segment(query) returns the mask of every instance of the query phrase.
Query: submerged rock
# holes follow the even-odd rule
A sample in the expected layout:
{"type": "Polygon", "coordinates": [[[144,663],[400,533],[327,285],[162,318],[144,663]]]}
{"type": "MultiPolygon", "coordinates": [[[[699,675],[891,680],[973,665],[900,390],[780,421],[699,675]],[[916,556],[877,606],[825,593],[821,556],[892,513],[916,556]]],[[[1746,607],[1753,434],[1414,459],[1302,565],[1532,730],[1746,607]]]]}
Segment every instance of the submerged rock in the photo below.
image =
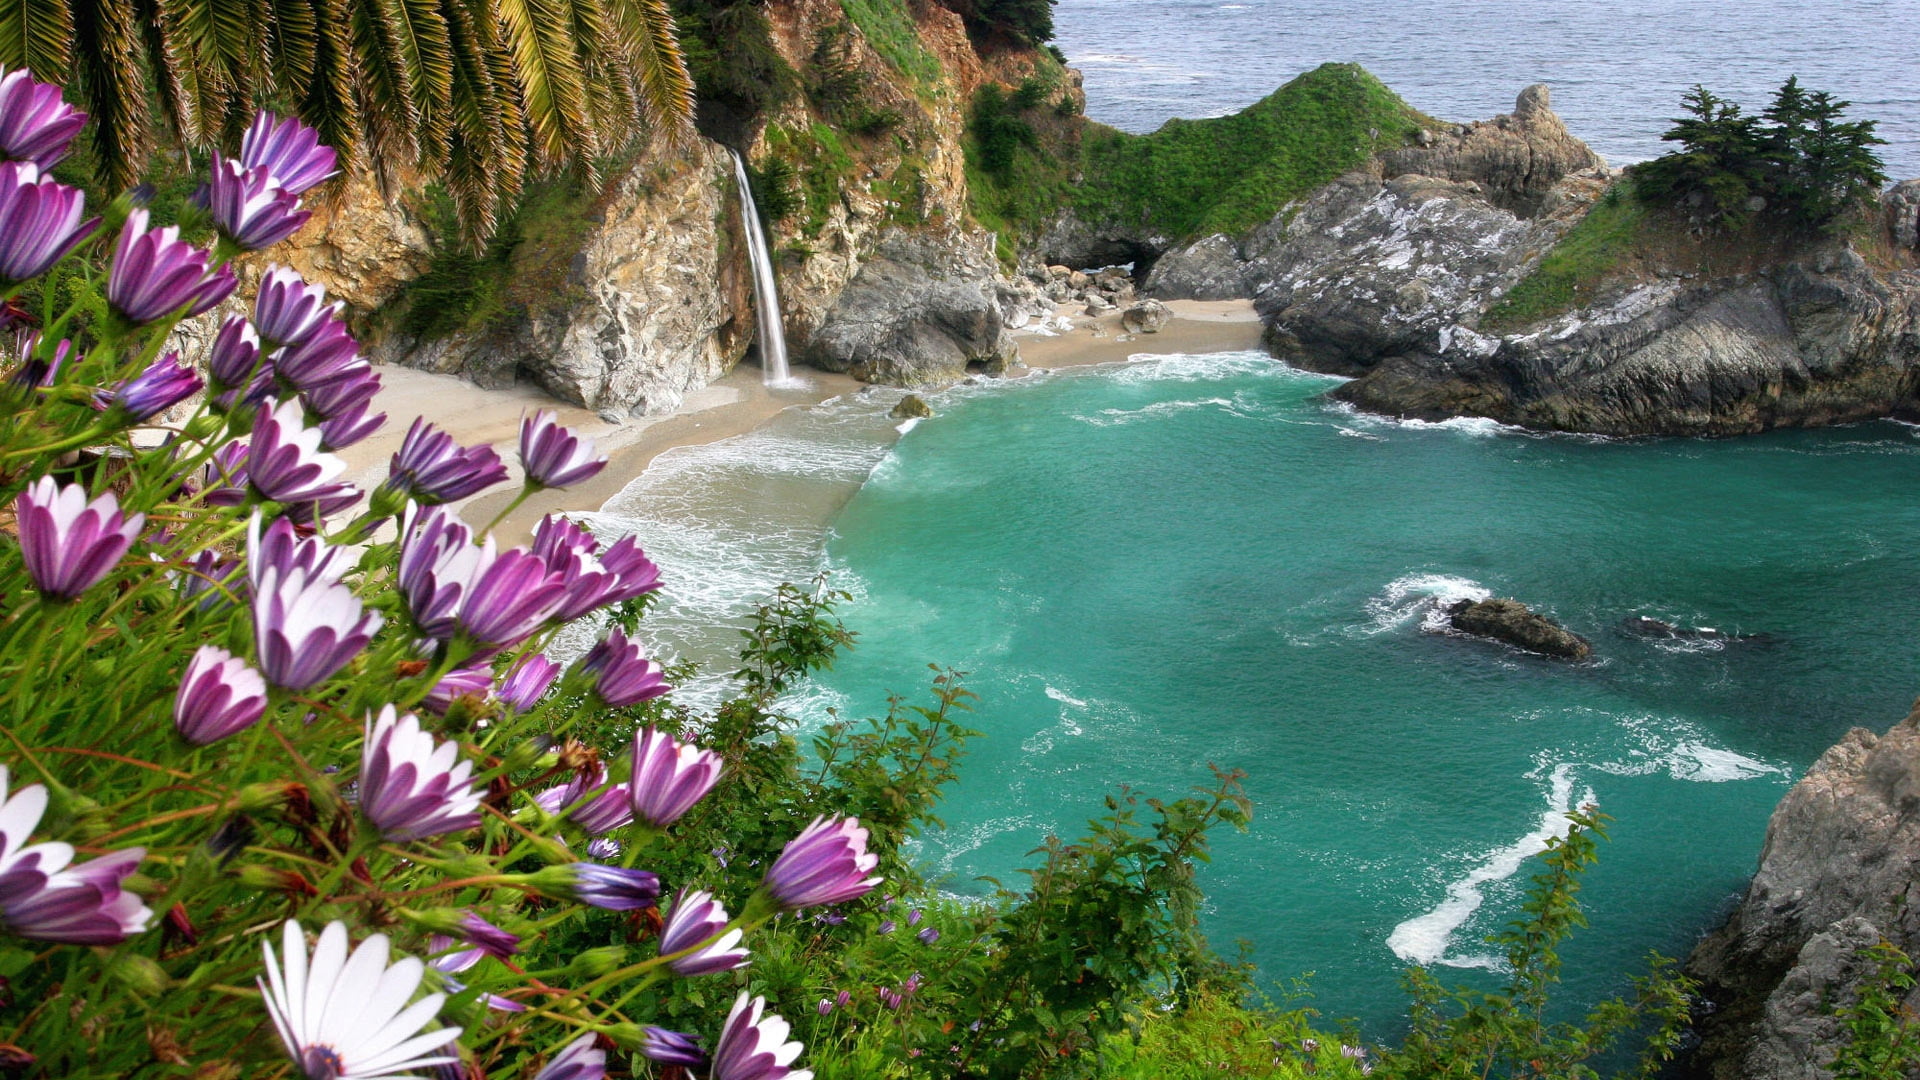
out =
{"type": "MultiPolygon", "coordinates": [[[[1920,712],[1919,708],[1882,736],[1857,727],[1823,755],[1779,803],[1770,820],[1759,867],[1741,902],[1724,925],[1700,942],[1685,965],[1711,1006],[1695,1022],[1701,1041],[1695,1056],[1695,1075],[1717,1080],[1827,1080],[1839,1033],[1831,1009],[1857,1000],[1865,967],[1857,952],[1884,939],[1912,955],[1920,948],[1920,906],[1908,901],[1920,872],[1920,712]]],[[[1904,995],[1907,1009],[1920,1008],[1920,988],[1904,995]]]]}
{"type": "Polygon", "coordinates": [[[1591,646],[1587,640],[1565,629],[1549,617],[1535,612],[1519,601],[1508,598],[1494,598],[1479,601],[1461,600],[1447,608],[1450,625],[1461,632],[1497,640],[1527,651],[1568,659],[1585,659],[1591,655],[1591,646]]]}
{"type": "Polygon", "coordinates": [[[909,393],[902,398],[890,409],[889,416],[894,419],[921,419],[934,417],[935,413],[927,402],[918,395],[909,393]]]}
{"type": "Polygon", "coordinates": [[[1628,636],[1656,640],[1771,643],[1775,640],[1771,634],[1731,634],[1709,627],[1687,627],[1647,616],[1632,616],[1622,620],[1619,626],[1620,631],[1628,636]]]}

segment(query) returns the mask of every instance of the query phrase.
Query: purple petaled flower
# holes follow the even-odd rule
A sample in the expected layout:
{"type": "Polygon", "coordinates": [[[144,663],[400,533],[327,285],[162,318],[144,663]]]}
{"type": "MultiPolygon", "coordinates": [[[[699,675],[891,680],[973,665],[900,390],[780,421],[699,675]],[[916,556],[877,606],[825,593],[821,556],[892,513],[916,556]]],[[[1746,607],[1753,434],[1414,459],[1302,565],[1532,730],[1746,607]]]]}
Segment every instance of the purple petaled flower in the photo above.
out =
{"type": "Polygon", "coordinates": [[[279,520],[262,542],[257,514],[250,529],[249,571],[252,582],[256,650],[259,666],[271,684],[290,690],[305,690],[336,672],[366,645],[383,620],[378,612],[365,612],[359,599],[339,581],[333,567],[340,551],[331,548],[323,555],[316,549],[329,547],[316,540],[293,544],[291,526],[279,520]]]}
{"type": "Polygon", "coordinates": [[[239,568],[236,562],[223,560],[216,551],[202,550],[188,562],[186,570],[177,574],[174,584],[178,594],[185,601],[201,596],[198,607],[202,610],[211,610],[229,602],[235,583],[232,579],[239,568]]]}
{"type": "Polygon", "coordinates": [[[334,175],[337,156],[332,148],[320,145],[315,131],[293,118],[281,118],[270,112],[262,111],[256,115],[241,143],[240,164],[248,170],[258,170],[272,177],[282,188],[295,195],[301,194],[334,175]]]}
{"type": "Polygon", "coordinates": [[[396,582],[417,628],[424,634],[437,640],[451,640],[460,604],[470,582],[491,557],[491,548],[473,545],[471,531],[452,514],[439,507],[409,506],[402,520],[396,582]]]}
{"type": "MultiPolygon", "coordinates": [[[[429,951],[435,955],[427,962],[427,966],[442,974],[442,982],[448,991],[456,994],[466,990],[465,983],[450,976],[470,970],[490,953],[479,946],[454,951],[455,941],[445,936],[436,934],[429,937],[429,951]]],[[[479,999],[486,1007],[499,1011],[516,1013],[526,1011],[527,1005],[490,993],[482,992],[479,999]]]]}
{"type": "Polygon", "coordinates": [[[207,363],[208,373],[216,390],[224,391],[252,386],[260,374],[271,365],[264,364],[260,339],[250,322],[239,315],[230,315],[223,321],[209,349],[207,363]]]}
{"type": "Polygon", "coordinates": [[[563,872],[566,878],[565,891],[571,898],[595,907],[615,911],[634,910],[654,906],[660,894],[659,877],[650,872],[583,862],[575,862],[552,868],[563,872]]]}
{"type": "Polygon", "coordinates": [[[834,1003],[829,999],[823,998],[817,1003],[816,1010],[820,1016],[824,1016],[829,1015],[834,1009],[834,1003]]]}
{"type": "Polygon", "coordinates": [[[209,252],[181,241],[176,225],[148,231],[149,212],[144,208],[131,210],[121,232],[106,287],[107,301],[127,320],[139,325],[178,313],[189,318],[212,308],[232,292],[237,282],[230,264],[209,272],[209,252]]]}
{"type": "Polygon", "coordinates": [[[847,990],[843,989],[836,996],[836,1001],[839,1007],[845,1008],[851,1001],[851,992],[847,990]]]}
{"type": "Polygon", "coordinates": [[[497,698],[515,712],[524,712],[534,707],[545,693],[561,670],[561,666],[538,653],[529,653],[510,670],[497,691],[497,698]]]}
{"type": "Polygon", "coordinates": [[[349,954],[346,925],[338,919],[327,924],[310,956],[300,924],[289,919],[283,928],[284,963],[269,944],[263,943],[266,976],[257,980],[266,1009],[302,1080],[359,1080],[416,1075],[415,1071],[458,1062],[451,1044],[462,1030],[453,1026],[422,1034],[419,1030],[439,1012],[446,995],[434,992],[409,1005],[425,974],[425,964],[408,957],[389,965],[389,942],[384,934],[371,935],[349,954]]]}
{"type": "Polygon", "coordinates": [[[937,942],[940,937],[940,931],[931,925],[920,930],[916,935],[919,941],[927,945],[931,945],[937,942]]]}
{"type": "Polygon", "coordinates": [[[363,378],[370,373],[370,364],[359,355],[359,345],[343,322],[330,314],[300,342],[287,345],[273,354],[274,370],[279,383],[287,389],[311,393],[330,382],[353,377],[363,378]]]}
{"type": "MultiPolygon", "coordinates": [[[[491,653],[518,643],[545,625],[564,595],[564,583],[560,575],[550,572],[542,559],[523,549],[516,549],[483,561],[481,569],[473,576],[462,598],[456,621],[459,632],[491,653]]],[[[484,549],[490,557],[492,542],[489,538],[484,549]]]]}
{"type": "Polygon", "coordinates": [[[368,415],[366,404],[359,404],[322,421],[316,426],[321,435],[320,444],[323,450],[334,451],[351,446],[372,435],[384,426],[387,417],[385,413],[368,415]]]}
{"type": "Polygon", "coordinates": [[[428,691],[422,703],[424,707],[435,714],[444,716],[455,700],[470,696],[484,700],[492,686],[492,671],[485,663],[475,666],[455,669],[444,676],[428,691]]]}
{"type": "Polygon", "coordinates": [[[619,857],[623,849],[617,841],[607,837],[597,837],[589,841],[586,850],[589,857],[603,861],[608,861],[619,857]]]}
{"type": "Polygon", "coordinates": [[[892,933],[896,928],[896,923],[890,919],[882,921],[877,928],[877,933],[884,935],[892,933]]]}
{"type": "Polygon", "coordinates": [[[0,164],[0,284],[17,284],[44,273],[97,231],[101,219],[82,220],[85,198],[82,191],[41,176],[33,164],[0,164]]]}
{"type": "Polygon", "coordinates": [[[320,449],[323,435],[319,429],[306,427],[304,413],[297,402],[289,401],[270,407],[263,404],[255,423],[246,461],[247,478],[252,489],[265,499],[284,504],[316,502],[353,492],[352,485],[336,480],[347,469],[345,461],[320,449]]]}
{"type": "Polygon", "coordinates": [[[599,1036],[590,1032],[572,1041],[557,1054],[534,1076],[533,1080],[604,1080],[606,1073],[606,1055],[596,1045],[599,1036]]]}
{"type": "Polygon", "coordinates": [[[245,250],[256,251],[272,246],[293,235],[311,216],[311,212],[302,210],[298,195],[286,189],[269,173],[259,170],[248,170],[239,162],[227,159],[216,153],[212,158],[211,179],[194,200],[210,211],[216,229],[232,243],[245,250]]]}
{"type": "Polygon", "coordinates": [[[282,519],[267,523],[257,513],[250,519],[248,533],[249,581],[257,592],[265,588],[265,574],[270,569],[279,571],[282,577],[298,576],[305,580],[337,581],[348,565],[350,553],[345,548],[332,545],[317,537],[300,538],[291,524],[282,519]]]}
{"type": "Polygon", "coordinates": [[[245,729],[260,720],[268,703],[265,680],[246,662],[215,646],[205,645],[196,650],[179,685],[174,708],[174,719],[177,730],[187,741],[196,745],[207,745],[245,729]]]}
{"type": "Polygon", "coordinates": [[[126,552],[144,524],[145,514],[122,517],[116,496],[110,491],[89,502],[84,488],[77,484],[61,487],[50,477],[42,477],[20,494],[14,504],[21,554],[36,588],[48,599],[71,600],[101,580],[126,552]]]}
{"type": "Polygon", "coordinates": [[[42,169],[50,168],[67,156],[73,138],[84,125],[88,115],[63,102],[60,86],[35,81],[25,69],[7,71],[0,66],[0,156],[13,161],[30,162],[42,169]]]}
{"type": "Polygon", "coordinates": [[[98,392],[94,405],[104,410],[118,409],[132,422],[143,421],[163,412],[203,389],[203,381],[191,366],[184,364],[177,352],[169,352],[154,361],[140,373],[109,390],[98,392]]]}
{"type": "Polygon", "coordinates": [[[659,955],[667,956],[691,949],[695,950],[669,962],[670,969],[683,977],[691,977],[739,968],[749,962],[748,950],[737,947],[743,934],[741,928],[726,929],[729,918],[723,906],[708,891],[683,891],[676,898],[665,922],[659,942],[659,955]]]}
{"type": "Polygon", "coordinates": [[[53,943],[102,946],[116,944],[145,929],[152,913],[135,894],[122,890],[122,882],[136,870],[145,853],[143,848],[123,849],[72,867],[74,849],[64,842],[27,843],[47,807],[48,793],[42,785],[29,785],[8,796],[9,775],[5,766],[0,766],[0,927],[19,937],[53,943]]]}
{"type": "Polygon", "coordinates": [[[51,357],[35,357],[41,346],[40,335],[36,332],[25,335],[13,353],[19,362],[7,375],[7,379],[12,385],[25,389],[48,388],[54,385],[63,366],[74,352],[71,339],[63,339],[55,345],[51,357]]]}
{"type": "Polygon", "coordinates": [[[688,743],[680,743],[651,726],[636,732],[633,745],[633,769],[630,785],[633,815],[638,819],[656,828],[665,828],[678,820],[715,785],[722,772],[722,760],[719,755],[688,743]]]}
{"type": "Polygon", "coordinates": [[[596,675],[595,691],[606,705],[617,707],[631,705],[663,695],[671,689],[664,681],[661,666],[646,658],[638,642],[629,642],[621,629],[615,628],[589,651],[580,662],[581,669],[596,675]]]}
{"type": "Polygon", "coordinates": [[[261,338],[277,346],[295,345],[306,341],[323,327],[338,311],[340,304],[327,305],[323,287],[306,283],[296,271],[285,266],[270,265],[262,278],[256,298],[253,321],[261,338]]]}
{"type": "Polygon", "coordinates": [[[520,454],[528,485],[535,488],[563,488],[590,478],[600,472],[607,464],[607,458],[594,456],[594,445],[591,440],[583,440],[561,426],[554,412],[543,410],[522,419],[520,430],[520,454]]]}
{"type": "Polygon", "coordinates": [[[921,909],[913,908],[909,912],[906,922],[910,928],[918,924],[922,917],[922,913],[921,909]]]}
{"type": "Polygon", "coordinates": [[[878,857],[865,850],[868,834],[855,817],[835,820],[818,817],[797,837],[789,842],[765,874],[764,888],[781,907],[788,910],[846,901],[865,894],[883,879],[865,876],[877,866],[878,857]]]}
{"type": "Polygon", "coordinates": [[[414,714],[397,715],[392,705],[386,705],[378,715],[368,717],[359,784],[361,813],[390,841],[402,842],[473,828],[481,822],[478,809],[485,792],[471,783],[472,764],[458,759],[459,749],[455,743],[438,743],[420,727],[414,714]]]}
{"type": "Polygon", "coordinates": [[[497,926],[473,912],[467,911],[461,917],[461,937],[468,943],[497,958],[504,958],[516,955],[519,951],[520,937],[497,926]]]}
{"type": "Polygon", "coordinates": [[[307,386],[300,391],[300,396],[310,413],[322,420],[343,416],[370,403],[381,388],[381,377],[365,360],[357,360],[343,369],[336,376],[316,385],[307,386]]]}
{"type": "Polygon", "coordinates": [[[393,455],[384,489],[411,497],[423,505],[453,502],[466,498],[507,478],[507,469],[493,449],[485,444],[463,449],[450,436],[418,417],[409,429],[398,451],[393,455]]]}
{"type": "Polygon", "coordinates": [[[659,568],[645,557],[634,537],[626,535],[601,555],[597,541],[587,531],[563,517],[545,516],[536,532],[533,551],[544,559],[550,569],[562,575],[566,584],[566,596],[554,617],[557,621],[570,621],[597,607],[630,599],[659,587],[659,568]]]}
{"type": "Polygon", "coordinates": [[[675,1032],[657,1027],[649,1026],[644,1029],[641,1050],[642,1054],[656,1063],[697,1068],[705,1065],[707,1060],[705,1053],[698,1047],[698,1039],[693,1035],[675,1032]]]}
{"type": "Polygon", "coordinates": [[[762,996],[750,999],[744,990],[736,1000],[718,1038],[713,1056],[712,1080],[813,1080],[811,1071],[790,1068],[804,1047],[797,1041],[787,1041],[791,1026],[778,1015],[765,1013],[766,1002],[762,996]]]}
{"type": "Polygon", "coordinates": [[[556,816],[564,815],[590,835],[604,834],[631,822],[632,816],[627,784],[607,785],[607,774],[604,766],[596,765],[575,773],[568,782],[548,789],[535,796],[535,802],[547,815],[556,816]]]}

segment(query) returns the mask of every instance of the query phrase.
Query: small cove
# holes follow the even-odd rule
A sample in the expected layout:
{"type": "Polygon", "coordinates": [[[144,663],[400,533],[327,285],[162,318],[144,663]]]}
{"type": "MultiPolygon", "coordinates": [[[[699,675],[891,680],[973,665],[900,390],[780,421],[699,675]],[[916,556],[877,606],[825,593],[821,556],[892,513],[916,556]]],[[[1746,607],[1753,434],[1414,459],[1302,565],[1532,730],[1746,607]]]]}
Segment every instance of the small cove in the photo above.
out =
{"type": "Polygon", "coordinates": [[[1246,769],[1258,810],[1250,834],[1224,837],[1205,877],[1215,944],[1250,939],[1266,975],[1281,980],[1312,971],[1316,1007],[1390,1038],[1403,1008],[1396,977],[1408,958],[1439,962],[1442,981],[1474,977],[1488,960],[1481,939],[1517,914],[1521,862],[1566,806],[1592,798],[1618,821],[1585,895],[1594,927],[1570,952],[1573,994],[1588,1000],[1616,989],[1650,947],[1680,955],[1751,872],[1769,810],[1793,778],[1850,725],[1883,727],[1900,717],[1917,683],[1907,600],[1920,585],[1919,516],[1901,496],[1920,475],[1920,438],[1895,423],[1714,442],[1543,437],[1477,421],[1406,425],[1353,414],[1318,400],[1332,382],[1254,354],[1156,358],[952,390],[898,445],[880,393],[792,411],[755,435],[661,458],[596,524],[636,533],[668,570],[667,599],[653,630],[675,652],[715,655],[731,642],[674,640],[675,628],[742,611],[774,583],[828,565],[857,598],[842,612],[862,644],[794,706],[807,721],[879,711],[888,691],[919,693],[929,662],[971,671],[980,739],[922,856],[951,892],[981,892],[978,875],[1008,876],[1049,831],[1075,836],[1114,784],[1168,796],[1207,779],[1206,763],[1246,769]],[[1428,630],[1438,599],[1483,590],[1521,597],[1595,640],[1595,662],[1561,665],[1428,630]],[[1770,637],[1753,643],[1647,641],[1617,629],[1635,615],[1770,637]]]}

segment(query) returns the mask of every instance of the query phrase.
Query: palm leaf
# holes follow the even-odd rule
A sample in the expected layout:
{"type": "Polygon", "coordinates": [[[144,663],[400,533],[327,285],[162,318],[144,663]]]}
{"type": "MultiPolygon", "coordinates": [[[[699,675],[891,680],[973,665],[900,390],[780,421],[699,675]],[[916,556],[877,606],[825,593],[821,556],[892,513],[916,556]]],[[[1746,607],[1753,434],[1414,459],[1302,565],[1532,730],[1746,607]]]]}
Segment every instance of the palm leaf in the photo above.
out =
{"type": "Polygon", "coordinates": [[[37,77],[45,81],[65,76],[70,57],[72,15],[66,0],[5,0],[0,5],[0,65],[10,69],[28,68],[37,77]]]}
{"type": "Polygon", "coordinates": [[[431,0],[380,0],[411,92],[414,121],[413,140],[419,157],[434,160],[444,159],[451,131],[452,61],[447,21],[431,0]]]}
{"type": "Polygon", "coordinates": [[[78,0],[73,4],[74,58],[82,99],[92,118],[92,140],[102,178],[116,191],[132,187],[140,175],[150,141],[149,119],[146,108],[147,80],[140,61],[141,35],[134,5],[126,0],[78,0]]]}
{"type": "MultiPolygon", "coordinates": [[[[203,138],[200,119],[203,109],[201,68],[191,41],[183,41],[182,9],[190,5],[167,5],[156,8],[152,0],[143,0],[138,18],[144,29],[143,38],[148,68],[153,72],[153,87],[162,116],[171,129],[186,141],[195,142],[203,138]]],[[[216,121],[224,108],[224,99],[215,94],[214,114],[216,121]]],[[[219,78],[210,72],[207,81],[217,83],[219,78]]]]}
{"type": "Polygon", "coordinates": [[[513,63],[513,73],[533,136],[533,149],[545,165],[551,166],[569,158],[590,159],[598,153],[597,139],[588,118],[584,73],[570,33],[571,20],[564,0],[494,0],[503,43],[513,63]]]}
{"type": "Polygon", "coordinates": [[[355,79],[348,0],[311,0],[314,9],[316,32],[313,39],[313,72],[305,87],[297,110],[302,119],[316,130],[321,141],[337,150],[343,171],[361,162],[363,153],[361,141],[360,106],[354,94],[355,79]]]}
{"type": "Polygon", "coordinates": [[[637,83],[644,111],[659,132],[677,143],[691,134],[695,100],[695,87],[676,37],[672,15],[666,0],[612,0],[624,52],[637,83]]]}
{"type": "Polygon", "coordinates": [[[413,137],[420,121],[409,69],[401,50],[398,33],[382,0],[351,0],[351,41],[363,132],[371,159],[383,173],[393,164],[418,159],[420,149],[413,137]]]}
{"type": "Polygon", "coordinates": [[[291,95],[304,96],[313,78],[316,64],[317,32],[314,4],[308,0],[264,0],[268,17],[266,31],[267,71],[276,87],[291,95]]]}

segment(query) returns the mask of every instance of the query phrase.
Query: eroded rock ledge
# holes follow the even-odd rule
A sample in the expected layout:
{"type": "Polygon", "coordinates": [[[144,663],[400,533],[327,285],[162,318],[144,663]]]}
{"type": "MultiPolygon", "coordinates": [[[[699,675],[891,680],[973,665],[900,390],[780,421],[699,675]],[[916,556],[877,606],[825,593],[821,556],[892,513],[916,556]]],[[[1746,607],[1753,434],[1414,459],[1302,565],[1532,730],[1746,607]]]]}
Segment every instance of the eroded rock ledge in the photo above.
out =
{"type": "MultiPolygon", "coordinates": [[[[1857,951],[1885,939],[1913,955],[1920,947],[1920,905],[1911,902],[1920,872],[1920,707],[1882,736],[1857,728],[1824,754],[1774,810],[1756,877],[1726,923],[1703,940],[1686,963],[1712,1007],[1699,1019],[1695,1074],[1709,1080],[1826,1080],[1842,1034],[1830,1010],[1856,1001],[1863,970],[1857,951]]],[[[1908,1009],[1920,1008],[1920,989],[1906,999],[1908,1009]]]]}

